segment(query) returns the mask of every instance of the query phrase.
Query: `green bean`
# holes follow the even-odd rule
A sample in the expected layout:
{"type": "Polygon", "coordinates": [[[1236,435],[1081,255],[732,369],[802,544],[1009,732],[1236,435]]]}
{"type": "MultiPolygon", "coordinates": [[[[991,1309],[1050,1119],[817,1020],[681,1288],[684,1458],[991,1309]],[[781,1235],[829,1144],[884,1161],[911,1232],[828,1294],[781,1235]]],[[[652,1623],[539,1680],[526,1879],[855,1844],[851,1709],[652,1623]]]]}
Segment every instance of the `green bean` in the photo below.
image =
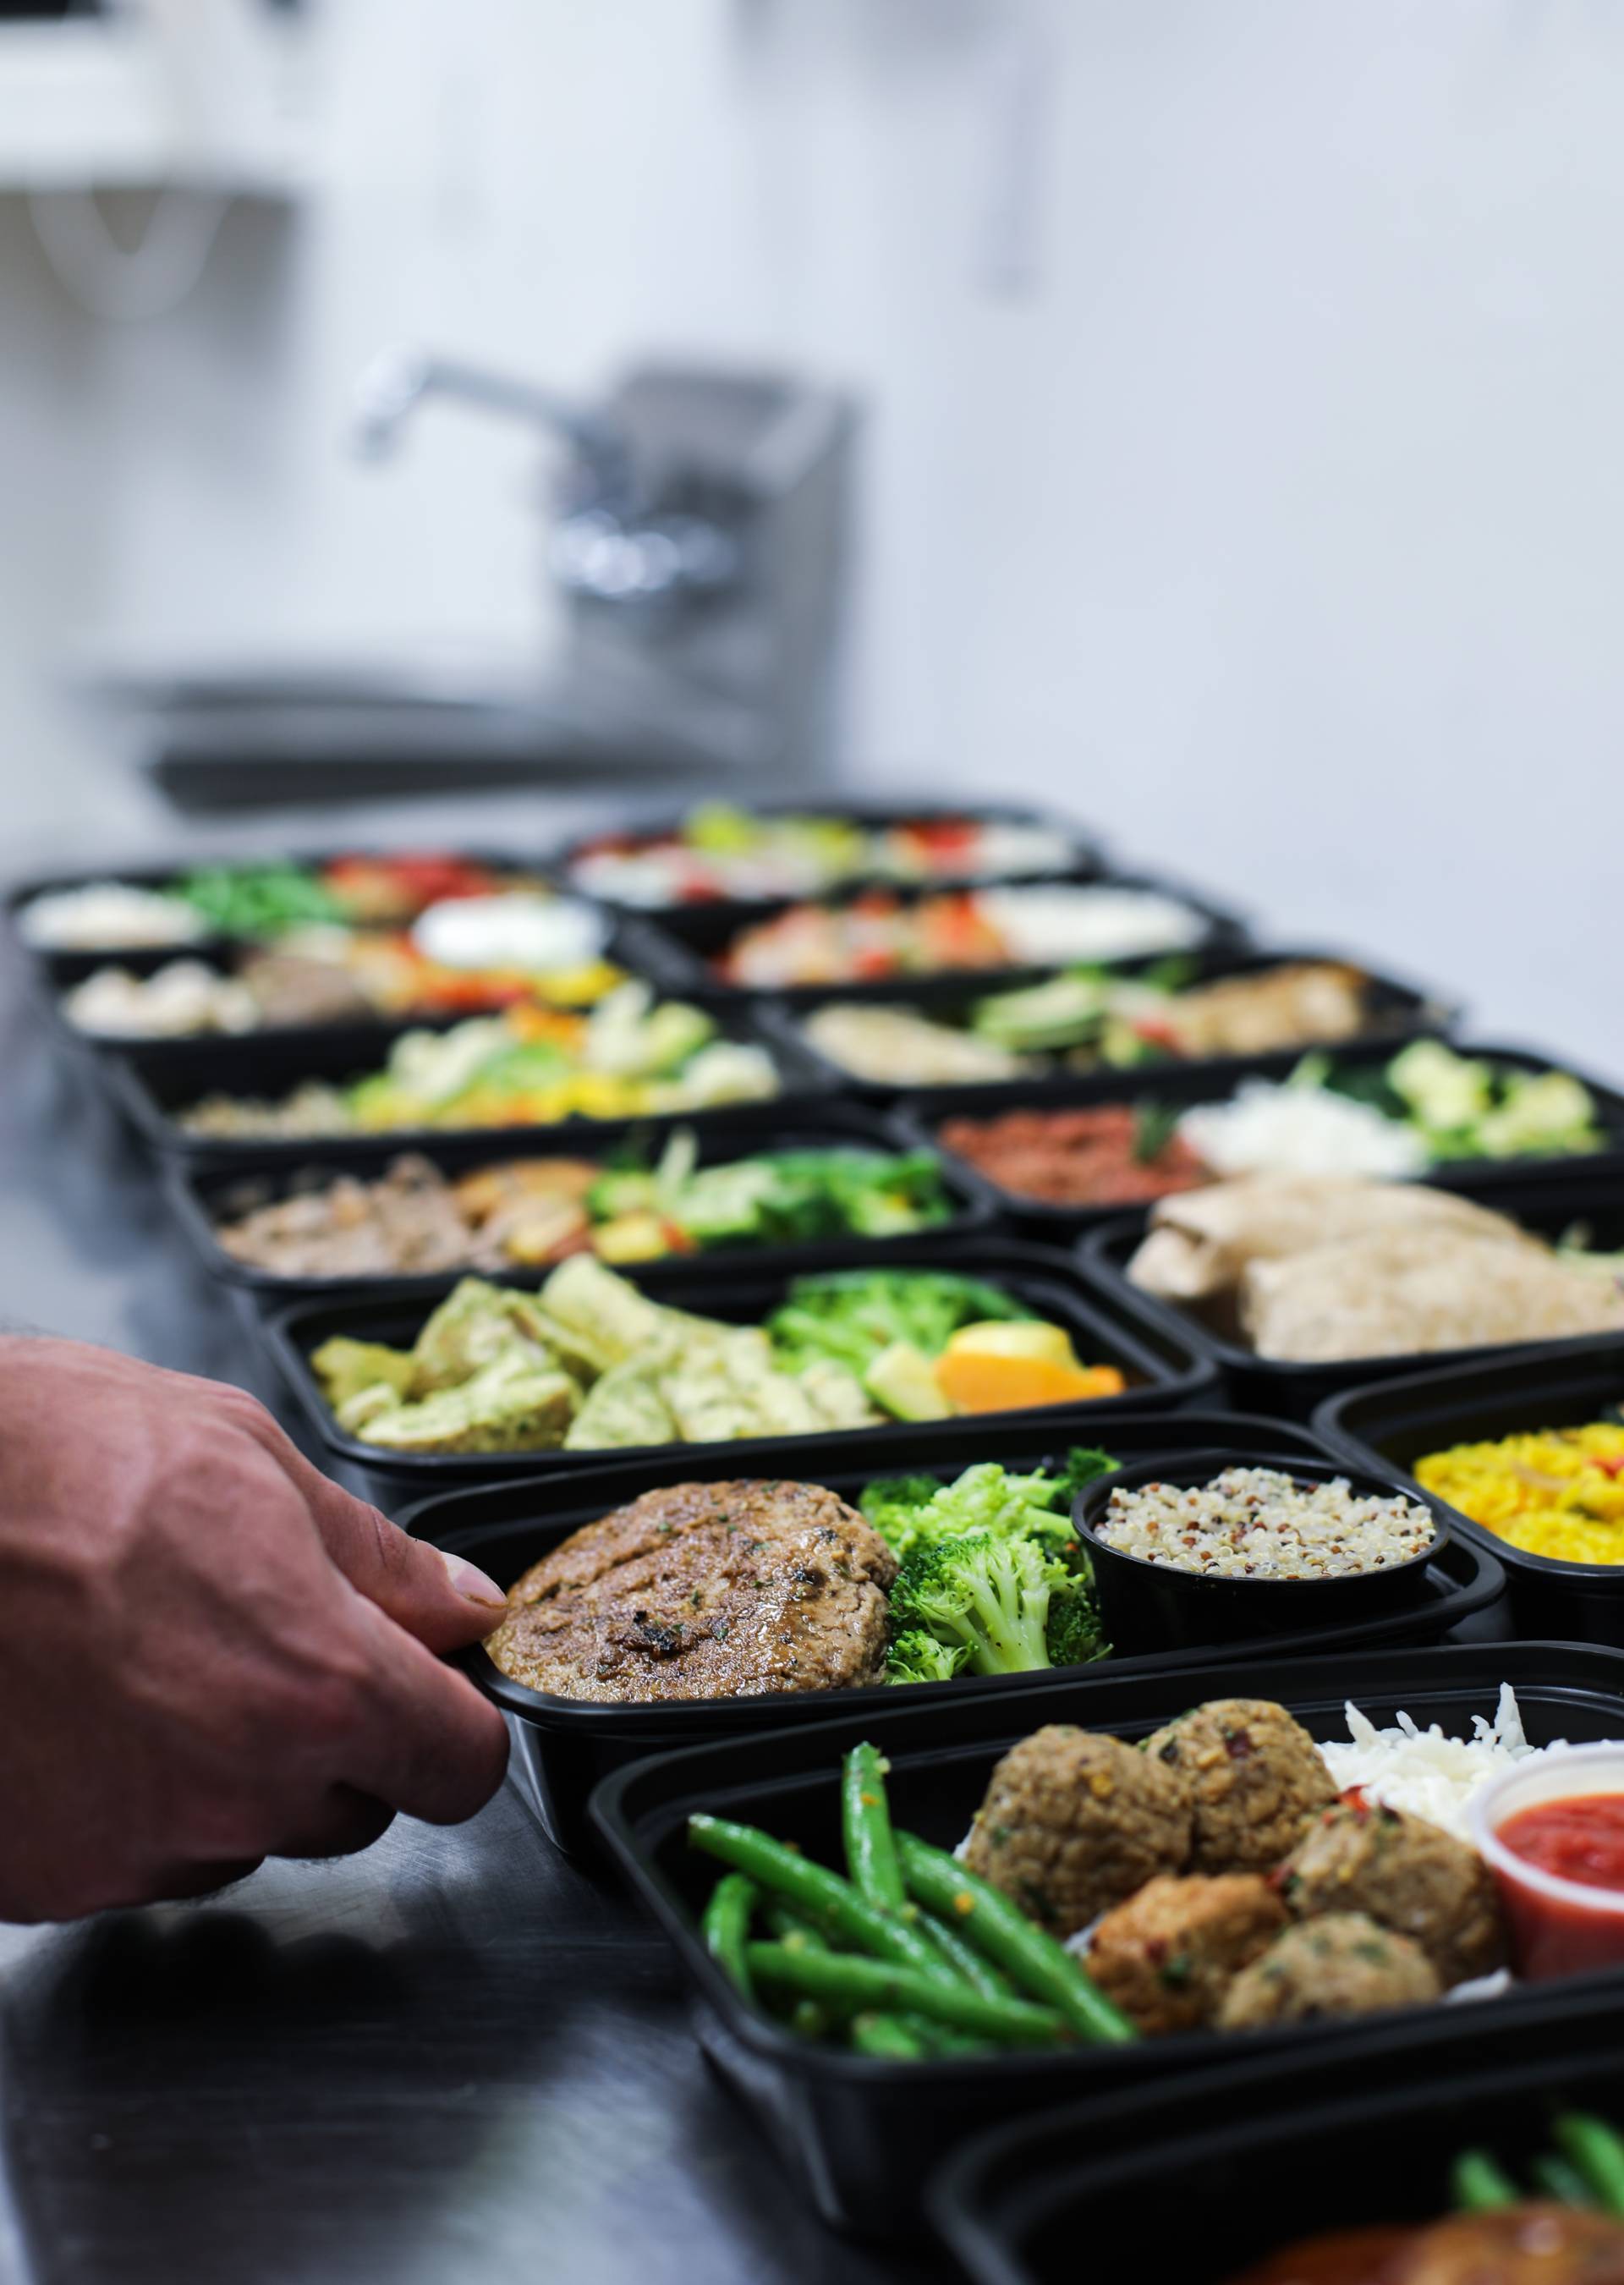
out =
{"type": "Polygon", "coordinates": [[[850,2026],[851,2046],[861,2054],[915,2061],[926,2054],[927,2046],[901,2017],[871,2011],[856,2014],[850,2026]]]}
{"type": "Polygon", "coordinates": [[[689,1842],[742,1871],[806,1914],[826,1935],[837,1935],[856,1948],[944,1983],[957,1983],[958,1978],[914,1927],[873,1906],[846,1881],[755,1828],[697,1813],[688,1820],[689,1842]]]}
{"type": "Polygon", "coordinates": [[[1487,2151],[1475,2148],[1457,2154],[1451,2169],[1451,2196],[1455,2208],[1466,2211],[1485,2211],[1518,2203],[1518,2190],[1487,2151]]]}
{"type": "Polygon", "coordinates": [[[1604,2210],[1614,2215],[1624,2215],[1624,2141],[1605,2121],[1589,2114],[1575,2112],[1559,2116],[1555,2124],[1555,2137],[1563,2155],[1572,2163],[1604,2210]]]}
{"type": "Polygon", "coordinates": [[[702,1931],[707,1950],[747,1999],[754,1996],[743,1952],[759,1893],[754,1881],[740,1872],[729,1872],[718,1881],[702,1919],[702,1931]]]}
{"type": "Polygon", "coordinates": [[[899,1861],[910,1892],[929,1910],[940,1916],[1007,1972],[1020,1988],[1059,2011],[1068,2026],[1085,2039],[1098,2043],[1128,2043],[1139,2037],[1134,2025],[1091,1982],[1076,1959],[1052,1937],[1024,1917],[1009,1900],[953,1857],[907,1833],[896,1835],[899,1861]]]}
{"type": "Polygon", "coordinates": [[[884,1779],[887,1764],[874,1745],[859,1744],[843,1759],[842,1776],[842,1818],[848,1874],[861,1896],[875,1907],[900,1913],[907,1904],[906,1891],[897,1859],[884,1779]]]}
{"type": "Polygon", "coordinates": [[[1053,2045],[1068,2035],[1059,2013],[1023,2000],[990,2000],[956,1982],[947,1983],[909,1968],[861,1957],[803,1951],[757,1942],[747,1946],[747,1962],[753,1979],[774,1989],[787,1988],[834,2002],[855,2002],[862,2012],[914,2013],[1008,2046],[1053,2045]]]}
{"type": "Polygon", "coordinates": [[[820,1950],[828,1949],[825,1936],[811,1921],[780,1902],[768,1900],[762,1909],[760,1916],[774,1936],[781,1941],[820,1950]]]}
{"type": "Polygon", "coordinates": [[[1562,2204],[1594,2210],[1596,2199],[1583,2178],[1566,2160],[1552,2152],[1540,2155],[1533,2163],[1531,2171],[1538,2186],[1550,2197],[1562,2204]]]}
{"type": "Polygon", "coordinates": [[[838,2021],[822,2004],[810,1998],[803,1998],[796,2003],[788,2018],[790,2028],[801,2038],[815,2041],[827,2036],[838,2021]]]}
{"type": "Polygon", "coordinates": [[[918,1925],[971,1986],[991,1998],[1017,1996],[1015,1985],[992,1961],[980,1953],[939,1916],[922,1912],[918,1925]]]}

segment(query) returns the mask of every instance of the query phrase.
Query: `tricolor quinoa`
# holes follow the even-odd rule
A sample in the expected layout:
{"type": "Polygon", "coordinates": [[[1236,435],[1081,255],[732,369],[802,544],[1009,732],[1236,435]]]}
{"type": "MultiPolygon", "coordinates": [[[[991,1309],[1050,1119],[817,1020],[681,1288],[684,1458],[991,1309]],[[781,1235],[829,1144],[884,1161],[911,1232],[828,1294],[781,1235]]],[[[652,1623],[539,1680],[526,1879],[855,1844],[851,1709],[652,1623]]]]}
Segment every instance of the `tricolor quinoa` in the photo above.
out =
{"type": "Polygon", "coordinates": [[[1095,1530],[1110,1548],[1147,1561],[1204,1575],[1279,1580],[1324,1578],[1372,1571],[1407,1562],[1423,1551],[1437,1535],[1430,1511],[1403,1496],[1355,1495],[1345,1480],[1302,1484],[1279,1470],[1235,1467],[1197,1488],[1157,1483],[1114,1491],[1095,1530]]]}

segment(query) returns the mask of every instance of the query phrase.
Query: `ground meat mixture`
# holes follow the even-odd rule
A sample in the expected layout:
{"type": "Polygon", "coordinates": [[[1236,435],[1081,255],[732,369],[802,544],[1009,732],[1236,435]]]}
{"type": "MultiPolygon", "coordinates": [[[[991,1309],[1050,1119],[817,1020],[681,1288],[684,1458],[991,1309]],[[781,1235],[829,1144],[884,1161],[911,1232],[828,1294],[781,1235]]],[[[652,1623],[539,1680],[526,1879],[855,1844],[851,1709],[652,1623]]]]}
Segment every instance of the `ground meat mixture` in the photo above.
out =
{"type": "Polygon", "coordinates": [[[1160,1873],[1182,1871],[1190,1852],[1190,1814],[1186,1789],[1175,1772],[1120,1740],[1063,1725],[1050,1725],[1017,1744],[997,1764],[965,1852],[968,1864],[1057,1936],[1070,1936],[1160,1873]]]}
{"type": "Polygon", "coordinates": [[[1291,1911],[1300,1919],[1331,1911],[1357,1911],[1414,1940],[1425,1951],[1446,1987],[1497,1968],[1507,1959],[1507,1933],[1494,1878],[1475,1850],[1421,1818],[1366,1801],[1359,1795],[1327,1810],[1314,1823],[1282,1868],[1277,1885],[1291,1911]]]}
{"type": "Polygon", "coordinates": [[[1196,2030],[1213,2022],[1236,1975],[1260,1954],[1289,1924],[1286,1910],[1275,1890],[1260,1875],[1237,1874],[1216,1876],[1157,1877],[1098,1922],[1086,1960],[1091,1978],[1148,2036],[1196,2030]]]}
{"type": "Polygon", "coordinates": [[[1341,2017],[1428,2003],[1442,1996],[1439,1978],[1423,1950],[1407,1937],[1384,1928],[1363,1913],[1350,1912],[1329,1914],[1291,1928],[1234,1980],[1219,2014],[1220,2028],[1230,2030],[1341,2017]]]}
{"type": "Polygon", "coordinates": [[[1126,1205],[1148,1202],[1209,1182],[1212,1173],[1179,1135],[1154,1135],[1144,1114],[1127,1104],[1107,1104],[1077,1109],[1013,1111],[995,1119],[955,1118],[945,1123],[937,1139],[999,1187],[1017,1196],[1060,1206],[1126,1205]]]}
{"type": "Polygon", "coordinates": [[[825,1488],[781,1480],[680,1485],[654,1491],[572,1535],[530,1570],[509,1591],[507,1615],[485,1646],[501,1671],[537,1690],[577,1699],[625,1701],[710,1698],[830,1689],[883,1681],[887,1637],[887,1592],[897,1569],[892,1552],[862,1517],[825,1488]]]}
{"type": "Polygon", "coordinates": [[[1170,1724],[1147,1740],[1146,1755],[1181,1778],[1193,1809],[1193,1868],[1208,1873],[1272,1871],[1296,1844],[1312,1816],[1338,1798],[1338,1788],[1313,1739],[1284,1708],[1270,1701],[1236,1699],[1210,1701],[1170,1724]]]}

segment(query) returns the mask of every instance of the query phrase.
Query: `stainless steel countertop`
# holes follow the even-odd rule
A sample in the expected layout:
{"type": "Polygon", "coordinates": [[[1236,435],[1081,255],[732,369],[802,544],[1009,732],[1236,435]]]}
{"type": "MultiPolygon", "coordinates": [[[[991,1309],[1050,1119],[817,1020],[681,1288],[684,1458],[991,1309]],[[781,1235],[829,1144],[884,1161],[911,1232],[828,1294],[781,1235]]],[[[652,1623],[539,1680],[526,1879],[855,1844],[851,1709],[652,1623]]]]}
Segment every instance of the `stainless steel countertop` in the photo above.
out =
{"type": "MultiPolygon", "coordinates": [[[[0,1930],[0,2280],[12,2285],[477,2285],[537,2277],[566,2285],[776,2285],[787,2280],[875,2285],[945,2273],[876,2258],[823,2231],[699,2055],[663,1949],[632,1908],[556,1856],[510,1790],[467,1827],[447,1833],[402,1821],[365,1856],[332,1865],[274,1865],[210,1903],[127,1913],[65,1930],[0,1930]]],[[[13,963],[0,981],[0,1315],[274,1392],[240,1320],[183,1250],[141,1161],[68,1058],[47,1053],[42,1024],[23,1004],[13,963]]]]}

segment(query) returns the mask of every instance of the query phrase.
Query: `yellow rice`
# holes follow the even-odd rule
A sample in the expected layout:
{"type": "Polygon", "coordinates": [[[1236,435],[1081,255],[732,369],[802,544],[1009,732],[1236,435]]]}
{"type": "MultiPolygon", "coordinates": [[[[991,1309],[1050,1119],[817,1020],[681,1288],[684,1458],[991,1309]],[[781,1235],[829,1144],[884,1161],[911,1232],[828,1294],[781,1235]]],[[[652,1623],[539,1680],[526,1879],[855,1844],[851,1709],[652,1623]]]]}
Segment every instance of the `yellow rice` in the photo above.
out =
{"type": "Polygon", "coordinates": [[[1413,1472],[1423,1486],[1514,1546],[1543,1557],[1592,1565],[1624,1562],[1624,1424],[1595,1423],[1577,1427],[1511,1436],[1495,1441],[1460,1445],[1418,1460],[1413,1472]]]}

